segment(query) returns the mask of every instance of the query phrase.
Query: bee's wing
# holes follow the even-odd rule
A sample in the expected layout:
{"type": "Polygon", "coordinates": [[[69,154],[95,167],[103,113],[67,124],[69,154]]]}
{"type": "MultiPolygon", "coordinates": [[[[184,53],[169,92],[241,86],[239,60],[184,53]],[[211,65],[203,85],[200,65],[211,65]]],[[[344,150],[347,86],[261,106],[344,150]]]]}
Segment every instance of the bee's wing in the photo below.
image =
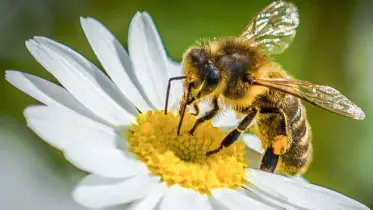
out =
{"type": "Polygon", "coordinates": [[[242,38],[252,40],[255,46],[260,46],[270,54],[279,54],[285,51],[291,43],[294,38],[296,33],[296,29],[299,24],[299,19],[297,9],[292,3],[285,2],[280,0],[281,1],[276,1],[270,4],[262,10],[259,13],[248,25],[240,35],[242,38]]]}
{"type": "Polygon", "coordinates": [[[359,120],[365,119],[365,113],[356,105],[335,89],[331,87],[327,86],[318,85],[303,81],[282,79],[256,79],[254,83],[260,85],[275,89],[292,95],[308,102],[312,104],[320,107],[332,112],[348,117],[359,120]]]}

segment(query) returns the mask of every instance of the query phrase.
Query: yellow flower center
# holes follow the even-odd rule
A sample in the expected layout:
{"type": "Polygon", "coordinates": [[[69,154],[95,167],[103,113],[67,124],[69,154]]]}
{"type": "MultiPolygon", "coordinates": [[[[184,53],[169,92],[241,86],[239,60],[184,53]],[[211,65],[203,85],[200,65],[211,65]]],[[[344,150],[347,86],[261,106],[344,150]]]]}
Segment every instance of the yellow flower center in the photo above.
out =
{"type": "Polygon", "coordinates": [[[238,142],[226,148],[211,156],[206,156],[206,152],[211,151],[219,147],[220,143],[226,134],[219,129],[213,126],[210,122],[206,122],[200,125],[193,136],[187,133],[192,127],[196,118],[186,113],[180,133],[179,137],[176,131],[180,116],[169,113],[167,116],[162,112],[149,112],[138,115],[137,124],[133,124],[130,129],[128,135],[129,148],[132,153],[136,154],[139,159],[144,162],[153,174],[161,177],[162,181],[166,183],[170,186],[176,184],[187,188],[191,188],[202,193],[209,193],[211,189],[223,187],[230,188],[235,188],[243,185],[245,181],[245,170],[248,166],[243,143],[238,142]]]}

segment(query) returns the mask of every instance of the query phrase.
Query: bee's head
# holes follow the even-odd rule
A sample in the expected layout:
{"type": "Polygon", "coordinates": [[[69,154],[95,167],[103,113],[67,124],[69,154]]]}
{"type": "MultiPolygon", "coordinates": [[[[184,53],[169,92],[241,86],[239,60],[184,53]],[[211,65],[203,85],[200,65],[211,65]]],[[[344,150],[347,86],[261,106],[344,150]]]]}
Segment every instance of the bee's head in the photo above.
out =
{"type": "Polygon", "coordinates": [[[189,104],[212,93],[218,85],[220,80],[220,76],[219,71],[213,62],[210,56],[206,50],[202,48],[190,48],[184,55],[183,63],[183,67],[184,73],[186,77],[184,87],[185,96],[189,96],[185,99],[188,105],[189,104]]]}

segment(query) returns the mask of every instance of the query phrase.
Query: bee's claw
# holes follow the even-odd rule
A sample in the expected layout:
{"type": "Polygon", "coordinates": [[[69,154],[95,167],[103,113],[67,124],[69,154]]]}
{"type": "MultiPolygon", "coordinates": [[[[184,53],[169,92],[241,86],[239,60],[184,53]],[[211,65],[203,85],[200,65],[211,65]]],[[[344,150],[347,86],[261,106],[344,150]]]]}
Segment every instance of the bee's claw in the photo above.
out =
{"type": "Polygon", "coordinates": [[[220,151],[223,147],[224,146],[220,146],[218,149],[206,152],[206,156],[210,156],[220,151]]]}
{"type": "Polygon", "coordinates": [[[216,152],[214,151],[208,151],[210,152],[206,152],[206,156],[210,156],[216,152]]]}
{"type": "Polygon", "coordinates": [[[190,134],[188,135],[194,136],[195,131],[197,128],[197,127],[195,124],[188,133],[190,134]]]}

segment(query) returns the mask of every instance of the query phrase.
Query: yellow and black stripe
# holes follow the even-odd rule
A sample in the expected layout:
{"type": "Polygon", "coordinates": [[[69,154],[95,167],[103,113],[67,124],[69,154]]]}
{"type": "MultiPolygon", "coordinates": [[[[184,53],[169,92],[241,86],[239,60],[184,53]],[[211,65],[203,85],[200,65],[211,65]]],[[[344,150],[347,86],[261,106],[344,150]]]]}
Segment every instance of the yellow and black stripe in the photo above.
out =
{"type": "Polygon", "coordinates": [[[302,104],[298,101],[297,105],[293,104],[287,110],[287,115],[288,123],[287,121],[288,129],[290,134],[289,139],[290,146],[287,152],[280,156],[280,161],[278,169],[283,172],[290,175],[296,175],[301,173],[305,171],[311,161],[312,157],[312,145],[311,141],[312,139],[310,130],[310,126],[307,120],[306,115],[305,109],[302,104]]]}

